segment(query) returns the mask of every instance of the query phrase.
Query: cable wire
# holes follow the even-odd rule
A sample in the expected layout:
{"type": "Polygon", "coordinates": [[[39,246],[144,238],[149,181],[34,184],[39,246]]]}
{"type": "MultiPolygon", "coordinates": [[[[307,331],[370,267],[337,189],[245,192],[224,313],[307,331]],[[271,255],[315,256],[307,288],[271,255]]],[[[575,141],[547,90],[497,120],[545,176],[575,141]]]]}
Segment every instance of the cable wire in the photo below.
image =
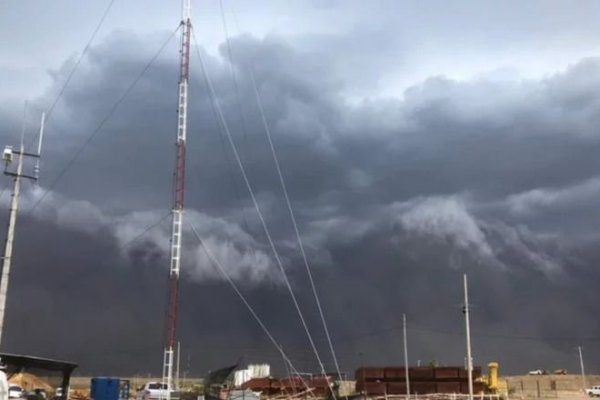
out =
{"type": "Polygon", "coordinates": [[[235,292],[264,332],[280,354],[283,359],[287,362],[294,372],[301,380],[306,389],[310,389],[307,384],[293,364],[281,346],[274,337],[240,290],[231,277],[224,268],[217,258],[213,255],[205,244],[195,227],[191,222],[187,222],[207,257],[213,266],[216,266],[216,268],[229,284],[235,292]]]}
{"type": "MultiPolygon", "coordinates": [[[[592,342],[596,341],[600,341],[600,336],[546,336],[548,337],[541,336],[514,334],[501,334],[473,331],[472,334],[474,337],[486,339],[515,340],[519,340],[541,342],[566,342],[570,341],[575,342],[588,341],[592,342]]],[[[353,336],[347,336],[341,339],[338,343],[347,343],[352,344],[367,338],[380,336],[395,331],[400,331],[404,328],[401,326],[394,326],[372,331],[353,336]]],[[[455,331],[426,327],[413,326],[407,328],[408,331],[440,335],[457,336],[464,336],[464,331],[455,331]]]]}
{"type": "MultiPolygon", "coordinates": [[[[342,380],[341,372],[329,330],[327,325],[322,306],[316,287],[298,226],[280,164],[272,137],[271,130],[267,120],[262,100],[259,93],[251,61],[247,61],[247,67],[260,115],[262,124],[267,138],[283,194],[293,227],[303,261],[309,280],[312,291],[330,350],[339,379],[342,380]]],[[[225,21],[225,16],[222,5],[223,0],[220,0],[222,17],[225,21]]],[[[232,59],[231,48],[229,47],[230,54],[229,55],[232,59]]],[[[229,45],[229,37],[227,37],[227,42],[229,45]]]]}
{"type": "MultiPolygon", "coordinates": [[[[108,14],[116,0],[110,0],[106,8],[92,34],[86,44],[84,48],[67,77],[58,94],[51,105],[48,109],[46,113],[46,117],[49,118],[63,95],[72,78],[79,67],[84,57],[87,53],[90,47],[104,23],[105,20],[108,14]]],[[[37,135],[35,135],[28,147],[36,141],[37,135]]]]}
{"type": "Polygon", "coordinates": [[[50,117],[54,109],[65,91],[76,71],[80,65],[83,59],[102,26],[109,12],[116,0],[110,0],[110,1],[93,32],[76,62],[73,68],[70,72],[67,78],[57,96],[52,104],[48,109],[46,114],[48,119],[50,117]]]}
{"type": "Polygon", "coordinates": [[[123,249],[127,247],[142,237],[147,233],[152,230],[161,223],[168,217],[171,215],[171,212],[168,212],[159,219],[153,223],[147,226],[146,228],[133,238],[129,240],[119,247],[123,249]]]}
{"type": "Polygon", "coordinates": [[[342,379],[341,373],[328,327],[325,318],[324,313],[311,270],[300,233],[295,215],[292,206],[287,188],[273,142],[271,132],[266,117],[262,101],[259,94],[254,75],[251,68],[249,70],[252,83],[265,132],[268,139],[271,152],[287,207],[292,223],[303,261],[309,280],[314,298],[317,306],[328,344],[339,379],[342,379]]]}
{"type": "Polygon", "coordinates": [[[177,28],[173,31],[150,60],[113,105],[99,124],[86,139],[69,160],[57,176],[45,190],[40,197],[27,212],[25,216],[29,216],[47,196],[57,183],[67,172],[87,146],[102,129],[106,123],[144,75],[150,68],[180,28],[182,24],[179,24],[177,28]]]}
{"type": "MultiPolygon", "coordinates": [[[[296,297],[294,293],[273,240],[269,231],[249,180],[228,126],[223,114],[211,81],[205,64],[200,52],[197,40],[195,36],[195,32],[192,32],[195,47],[209,91],[209,94],[215,103],[219,116],[220,124],[226,135],[247,188],[270,246],[287,288],[302,324],[318,362],[323,375],[327,375],[325,369],[309,329],[296,297]]],[[[334,400],[338,400],[332,388],[330,388],[334,400]]]]}
{"type": "Polygon", "coordinates": [[[240,210],[243,220],[244,228],[246,232],[250,233],[249,225],[246,216],[245,208],[242,199],[238,182],[235,178],[234,172],[232,167],[233,163],[230,158],[230,154],[227,150],[226,142],[220,125],[219,120],[218,112],[213,101],[209,95],[209,101],[217,126],[217,131],[218,129],[220,143],[223,149],[223,152],[227,161],[227,166],[229,178],[234,192],[237,200],[240,204],[240,210]]]}
{"type": "MultiPolygon", "coordinates": [[[[220,10],[221,12],[223,29],[226,41],[228,55],[229,57],[230,71],[236,95],[237,105],[238,106],[241,120],[241,127],[244,143],[248,148],[248,141],[246,125],[247,125],[246,116],[244,112],[241,98],[242,98],[237,75],[235,69],[233,58],[233,54],[229,34],[229,30],[225,16],[223,0],[219,0],[220,10]]],[[[242,217],[245,229],[249,232],[249,227],[246,216],[245,208],[242,206],[241,210],[242,212],[242,217]]],[[[236,195],[238,191],[237,181],[235,182],[236,195]]]]}

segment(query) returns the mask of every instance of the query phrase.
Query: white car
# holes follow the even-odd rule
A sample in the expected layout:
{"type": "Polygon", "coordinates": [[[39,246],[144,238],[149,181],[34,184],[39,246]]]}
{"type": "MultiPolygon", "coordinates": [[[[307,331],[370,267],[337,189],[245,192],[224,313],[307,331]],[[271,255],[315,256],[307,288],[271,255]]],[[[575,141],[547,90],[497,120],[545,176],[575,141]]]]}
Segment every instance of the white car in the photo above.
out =
{"type": "Polygon", "coordinates": [[[533,370],[528,372],[529,375],[544,375],[544,371],[540,369],[536,370],[533,370]]]}
{"type": "Polygon", "coordinates": [[[20,399],[25,397],[25,393],[23,389],[23,388],[18,385],[10,384],[12,385],[9,385],[8,395],[9,399],[20,399]]]}
{"type": "Polygon", "coordinates": [[[168,392],[167,384],[159,382],[148,382],[138,389],[136,396],[136,400],[155,400],[166,399],[168,392]]]}
{"type": "Polygon", "coordinates": [[[588,389],[586,389],[586,393],[591,397],[600,397],[600,386],[593,386],[592,388],[588,389]]]}
{"type": "Polygon", "coordinates": [[[29,393],[25,396],[28,397],[32,397],[39,400],[46,400],[48,397],[46,390],[43,388],[35,388],[28,392],[29,393]]]}

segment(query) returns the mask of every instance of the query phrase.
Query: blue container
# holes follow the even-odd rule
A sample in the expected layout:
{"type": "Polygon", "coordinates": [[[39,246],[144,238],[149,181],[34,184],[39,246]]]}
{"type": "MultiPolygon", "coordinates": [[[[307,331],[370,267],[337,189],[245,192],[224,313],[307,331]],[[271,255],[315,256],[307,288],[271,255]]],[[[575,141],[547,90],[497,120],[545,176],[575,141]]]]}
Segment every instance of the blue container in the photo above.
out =
{"type": "Polygon", "coordinates": [[[119,378],[107,377],[96,377],[91,379],[91,400],[119,400],[120,382],[119,378]]]}

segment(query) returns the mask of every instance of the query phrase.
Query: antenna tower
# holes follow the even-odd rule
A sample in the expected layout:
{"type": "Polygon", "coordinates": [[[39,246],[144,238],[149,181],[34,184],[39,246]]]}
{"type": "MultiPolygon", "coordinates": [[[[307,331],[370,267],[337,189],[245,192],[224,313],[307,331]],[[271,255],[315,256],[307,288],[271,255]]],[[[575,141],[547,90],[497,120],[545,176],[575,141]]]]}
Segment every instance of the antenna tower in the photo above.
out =
{"type": "Polygon", "coordinates": [[[173,188],[174,192],[172,214],[172,227],[170,249],[169,281],[165,344],[163,360],[163,382],[166,386],[166,400],[170,400],[174,381],[174,351],[176,344],[176,338],[178,299],[178,291],[181,255],[183,214],[184,205],[186,140],[187,122],[188,92],[189,65],[190,57],[190,41],[192,25],[191,20],[191,0],[182,0],[182,17],[181,26],[182,30],[180,56],[180,78],[178,86],[178,101],[176,143],[176,157],[173,188]]]}

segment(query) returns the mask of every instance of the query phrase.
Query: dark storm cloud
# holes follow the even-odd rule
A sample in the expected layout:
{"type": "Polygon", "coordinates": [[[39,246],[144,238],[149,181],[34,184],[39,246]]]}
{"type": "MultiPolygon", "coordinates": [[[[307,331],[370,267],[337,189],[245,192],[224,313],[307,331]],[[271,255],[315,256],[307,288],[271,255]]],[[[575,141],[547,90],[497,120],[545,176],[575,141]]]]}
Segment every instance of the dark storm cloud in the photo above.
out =
{"type": "MultiPolygon", "coordinates": [[[[595,59],[581,60],[566,70],[541,80],[506,81],[486,80],[456,81],[440,76],[415,84],[399,99],[374,98],[355,101],[344,96],[354,83],[340,76],[318,52],[302,52],[281,38],[242,36],[232,39],[233,65],[240,81],[238,100],[224,44],[218,57],[203,54],[243,160],[319,344],[326,348],[296,247],[247,72],[251,64],[306,243],[328,319],[345,371],[361,363],[400,363],[397,326],[403,311],[409,315],[411,330],[411,360],[435,358],[446,364],[462,364],[461,273],[469,272],[472,288],[475,353],[478,364],[497,359],[513,373],[536,367],[574,367],[572,347],[580,343],[572,337],[600,337],[595,281],[597,208],[593,203],[598,169],[600,62],[595,59]],[[537,341],[515,338],[510,335],[545,338],[537,341]],[[573,244],[572,234],[587,241],[573,244]],[[575,210],[584,202],[586,213],[575,210]]],[[[21,220],[7,327],[7,348],[80,360],[85,370],[95,373],[157,372],[159,366],[168,223],[124,250],[119,247],[168,210],[173,151],[177,71],[174,39],[35,213],[21,220]],[[34,315],[43,328],[27,329],[34,315]]],[[[304,370],[316,368],[300,326],[283,287],[232,156],[218,130],[194,52],[188,158],[188,214],[210,246],[243,287],[265,321],[304,370]]],[[[45,159],[42,186],[47,185],[99,122],[169,33],[154,41],[117,32],[93,48],[48,127],[48,153],[45,159]]],[[[229,288],[223,284],[190,238],[181,303],[181,340],[191,355],[194,372],[204,371],[248,355],[249,360],[261,361],[261,352],[277,365],[276,354],[229,288]]],[[[51,99],[68,71],[65,67],[47,97],[51,99]]],[[[25,210],[39,195],[39,189],[24,196],[25,210]]],[[[584,343],[591,357],[600,353],[597,342],[584,343]]],[[[5,126],[18,126],[18,113],[5,126]]]]}

